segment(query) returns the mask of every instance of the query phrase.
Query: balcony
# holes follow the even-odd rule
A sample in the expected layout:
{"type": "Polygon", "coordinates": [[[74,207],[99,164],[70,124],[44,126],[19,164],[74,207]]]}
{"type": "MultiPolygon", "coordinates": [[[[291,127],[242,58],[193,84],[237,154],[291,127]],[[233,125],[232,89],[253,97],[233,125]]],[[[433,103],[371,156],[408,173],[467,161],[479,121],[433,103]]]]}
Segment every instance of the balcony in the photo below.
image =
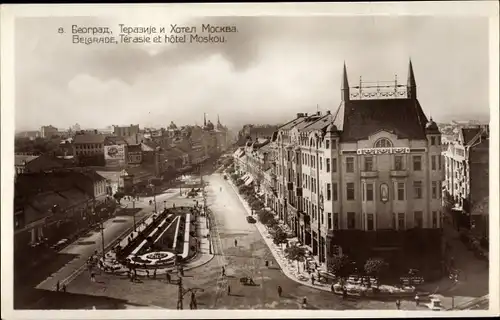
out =
{"type": "Polygon", "coordinates": [[[374,178],[378,177],[378,172],[376,171],[361,171],[361,178],[374,178]]]}
{"type": "Polygon", "coordinates": [[[392,178],[393,177],[400,178],[407,177],[408,175],[408,170],[391,170],[390,174],[392,178]]]}

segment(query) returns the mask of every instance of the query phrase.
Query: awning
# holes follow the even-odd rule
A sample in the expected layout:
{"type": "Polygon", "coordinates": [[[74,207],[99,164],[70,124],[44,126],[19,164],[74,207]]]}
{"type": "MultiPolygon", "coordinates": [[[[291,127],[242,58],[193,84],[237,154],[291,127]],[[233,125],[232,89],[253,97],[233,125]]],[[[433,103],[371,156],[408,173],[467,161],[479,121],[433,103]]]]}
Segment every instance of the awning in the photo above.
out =
{"type": "Polygon", "coordinates": [[[244,182],[245,181],[250,178],[250,175],[246,174],[241,178],[244,182]]]}
{"type": "Polygon", "coordinates": [[[251,184],[253,182],[253,178],[251,177],[245,182],[245,186],[246,184],[247,186],[251,184]]]}

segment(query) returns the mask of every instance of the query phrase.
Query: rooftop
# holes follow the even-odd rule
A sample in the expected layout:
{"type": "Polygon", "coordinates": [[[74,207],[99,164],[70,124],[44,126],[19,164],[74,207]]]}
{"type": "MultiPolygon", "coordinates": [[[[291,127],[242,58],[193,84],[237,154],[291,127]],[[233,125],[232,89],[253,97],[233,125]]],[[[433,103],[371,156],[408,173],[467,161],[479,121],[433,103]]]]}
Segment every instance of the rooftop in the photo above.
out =
{"type": "Polygon", "coordinates": [[[83,134],[75,135],[74,139],[74,143],[77,144],[90,144],[88,143],[100,144],[104,143],[106,137],[104,135],[100,134],[94,134],[88,133],[90,134],[83,134]]]}
{"type": "Polygon", "coordinates": [[[15,155],[15,165],[18,166],[22,166],[39,157],[40,156],[24,155],[15,155]]]}
{"type": "Polygon", "coordinates": [[[414,139],[426,139],[425,126],[428,121],[417,99],[375,99],[371,100],[355,100],[345,101],[339,108],[336,114],[334,123],[340,131],[342,130],[341,141],[355,141],[365,139],[372,134],[382,130],[395,133],[399,138],[414,139]]]}

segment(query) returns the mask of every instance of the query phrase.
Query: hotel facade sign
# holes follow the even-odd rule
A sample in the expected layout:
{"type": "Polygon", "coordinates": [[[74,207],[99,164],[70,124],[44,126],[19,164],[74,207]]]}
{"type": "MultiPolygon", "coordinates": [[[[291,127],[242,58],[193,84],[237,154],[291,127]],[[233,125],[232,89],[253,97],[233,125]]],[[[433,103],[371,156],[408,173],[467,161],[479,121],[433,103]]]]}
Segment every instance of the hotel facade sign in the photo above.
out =
{"type": "Polygon", "coordinates": [[[391,147],[389,148],[369,148],[357,149],[357,154],[360,155],[374,155],[393,154],[403,154],[410,153],[410,148],[402,147],[399,148],[395,147],[391,147]]]}

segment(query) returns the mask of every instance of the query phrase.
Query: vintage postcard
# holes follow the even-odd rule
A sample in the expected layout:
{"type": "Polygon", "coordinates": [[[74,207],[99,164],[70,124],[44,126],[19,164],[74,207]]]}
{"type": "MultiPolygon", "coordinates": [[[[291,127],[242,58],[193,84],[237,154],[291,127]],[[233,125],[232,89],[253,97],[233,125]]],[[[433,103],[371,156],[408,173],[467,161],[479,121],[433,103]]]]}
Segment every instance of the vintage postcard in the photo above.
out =
{"type": "Polygon", "coordinates": [[[421,2],[300,4],[9,5],[1,6],[2,197],[2,319],[148,318],[417,317],[498,315],[498,69],[498,2],[421,2]]]}

